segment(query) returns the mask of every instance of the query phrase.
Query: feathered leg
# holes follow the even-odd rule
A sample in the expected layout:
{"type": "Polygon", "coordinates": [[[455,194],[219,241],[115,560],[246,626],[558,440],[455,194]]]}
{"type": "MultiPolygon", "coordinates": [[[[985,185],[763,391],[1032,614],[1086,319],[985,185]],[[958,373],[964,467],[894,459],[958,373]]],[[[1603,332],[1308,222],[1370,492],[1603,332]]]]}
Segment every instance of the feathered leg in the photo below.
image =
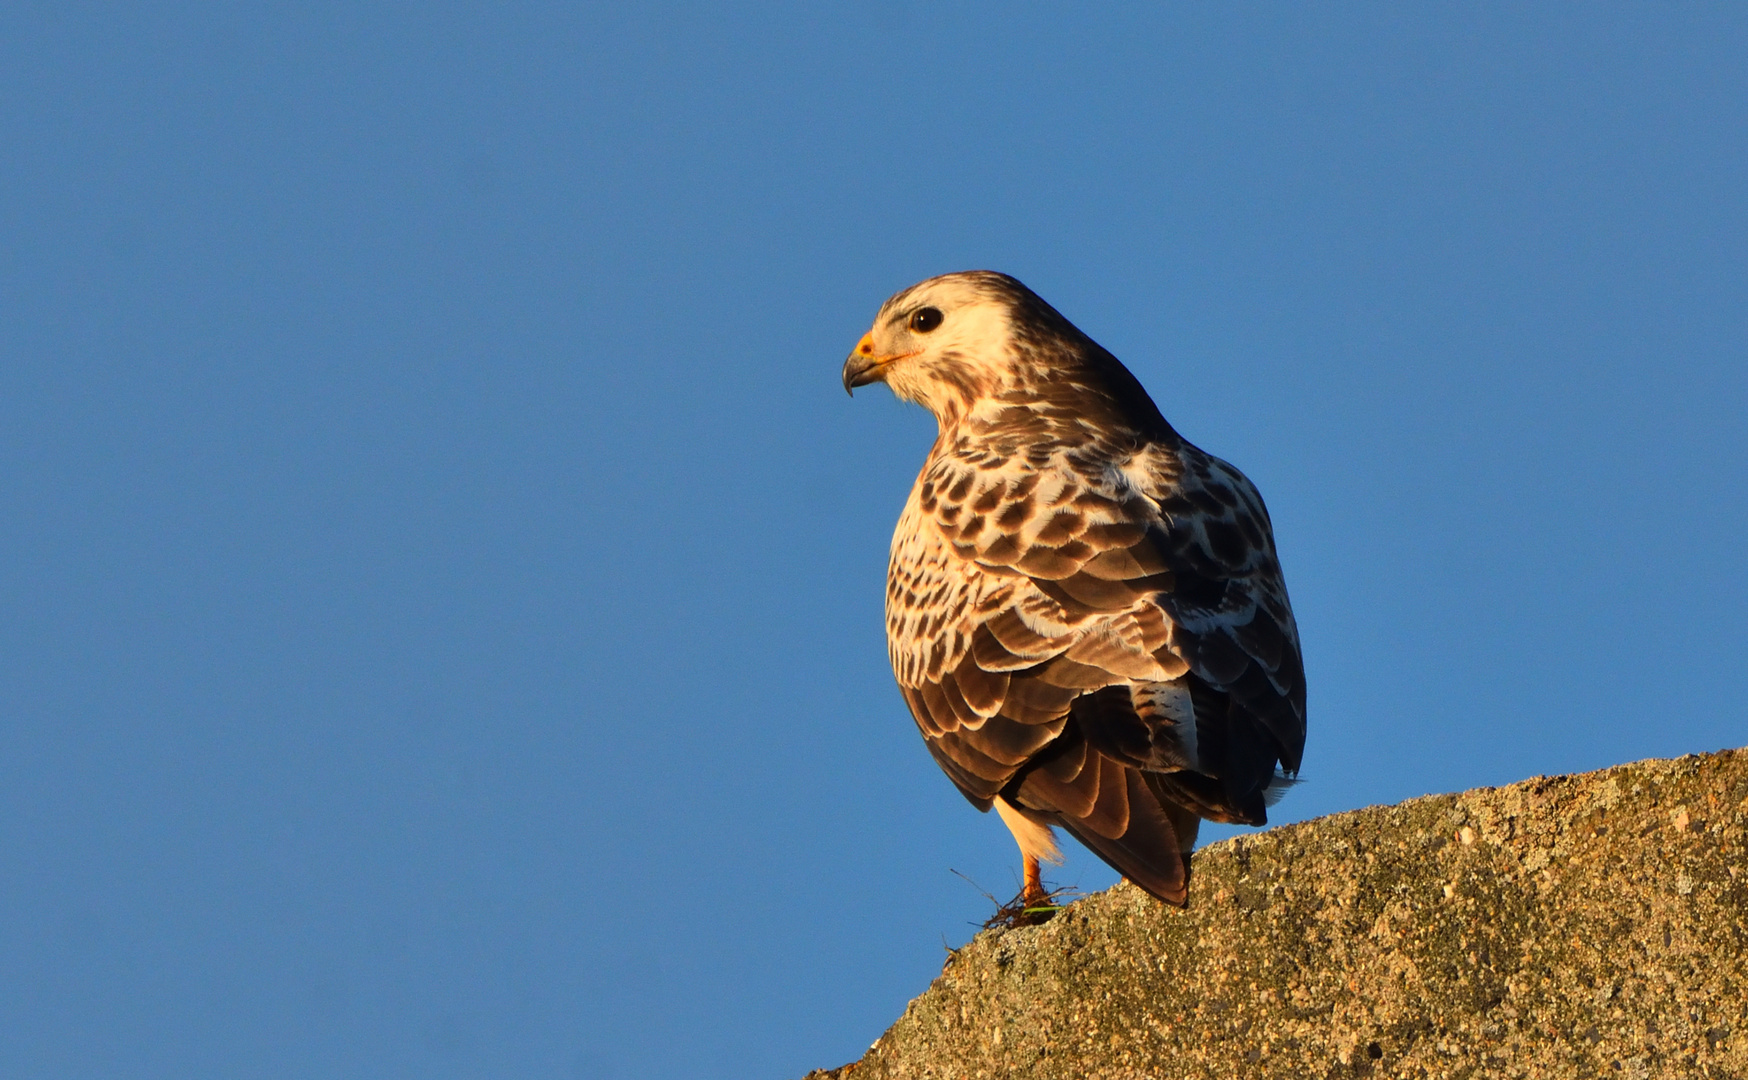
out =
{"type": "Polygon", "coordinates": [[[995,799],[995,808],[1012,833],[1022,853],[1024,870],[1024,885],[1021,898],[1026,907],[1044,903],[1048,896],[1041,882],[1040,859],[1060,865],[1062,858],[1056,846],[1049,826],[1020,810],[1003,797],[995,799]]]}

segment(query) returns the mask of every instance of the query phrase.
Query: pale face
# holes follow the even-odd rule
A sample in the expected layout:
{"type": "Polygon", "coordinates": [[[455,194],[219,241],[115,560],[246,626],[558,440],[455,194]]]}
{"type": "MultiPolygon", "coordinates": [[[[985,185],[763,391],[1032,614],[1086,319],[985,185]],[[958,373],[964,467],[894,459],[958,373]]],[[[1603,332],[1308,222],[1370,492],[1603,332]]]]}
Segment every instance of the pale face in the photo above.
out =
{"type": "Polygon", "coordinates": [[[964,414],[973,402],[1000,387],[1012,367],[1012,301],[1000,275],[970,272],[932,278],[898,294],[883,305],[870,332],[862,339],[844,366],[845,389],[883,381],[899,398],[923,405],[944,425],[964,414]]]}

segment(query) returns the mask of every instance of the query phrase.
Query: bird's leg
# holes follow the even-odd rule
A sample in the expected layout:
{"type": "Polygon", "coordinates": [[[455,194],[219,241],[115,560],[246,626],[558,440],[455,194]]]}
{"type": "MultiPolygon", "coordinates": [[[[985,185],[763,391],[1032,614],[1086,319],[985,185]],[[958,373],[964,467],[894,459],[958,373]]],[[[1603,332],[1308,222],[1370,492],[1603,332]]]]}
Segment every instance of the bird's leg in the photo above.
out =
{"type": "Polygon", "coordinates": [[[1042,884],[1039,857],[1026,852],[1023,856],[1024,876],[1024,884],[1022,894],[1022,903],[1028,907],[1041,905],[1046,901],[1047,895],[1042,884]]]}

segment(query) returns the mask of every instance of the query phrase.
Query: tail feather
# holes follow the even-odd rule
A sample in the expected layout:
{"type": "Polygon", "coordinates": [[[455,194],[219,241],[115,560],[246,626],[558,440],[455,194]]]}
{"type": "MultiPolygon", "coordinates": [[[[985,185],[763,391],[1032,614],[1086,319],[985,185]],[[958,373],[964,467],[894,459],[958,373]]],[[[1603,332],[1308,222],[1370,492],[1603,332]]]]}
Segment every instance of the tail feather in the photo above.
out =
{"type": "Polygon", "coordinates": [[[1188,876],[1182,842],[1170,816],[1147,786],[1140,769],[1124,768],[1129,808],[1128,828],[1121,836],[1112,838],[1101,835],[1083,822],[1062,816],[1059,823],[1082,843],[1130,880],[1161,900],[1179,906],[1187,904],[1188,876]]]}

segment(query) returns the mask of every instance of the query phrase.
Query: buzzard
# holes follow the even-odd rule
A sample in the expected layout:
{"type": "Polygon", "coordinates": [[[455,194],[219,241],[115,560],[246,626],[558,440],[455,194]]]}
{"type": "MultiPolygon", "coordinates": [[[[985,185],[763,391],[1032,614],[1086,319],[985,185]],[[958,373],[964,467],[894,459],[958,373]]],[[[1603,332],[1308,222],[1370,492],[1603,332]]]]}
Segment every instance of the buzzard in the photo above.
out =
{"type": "Polygon", "coordinates": [[[1027,902],[1043,898],[1038,860],[1061,862],[1051,828],[1062,827],[1121,873],[1166,903],[1187,903],[1188,854],[1202,819],[1256,826],[1299,768],[1305,735],[1305,685],[1299,641],[1263,500],[1245,475],[1179,436],[1127,368],[1021,283],[1005,274],[977,270],[931,278],[888,299],[842,369],[845,390],[876,382],[933,413],[940,431],[904,507],[892,540],[886,597],[889,655],[899,687],[934,759],[971,803],[999,812],[1022,850],[1027,902]]]}

